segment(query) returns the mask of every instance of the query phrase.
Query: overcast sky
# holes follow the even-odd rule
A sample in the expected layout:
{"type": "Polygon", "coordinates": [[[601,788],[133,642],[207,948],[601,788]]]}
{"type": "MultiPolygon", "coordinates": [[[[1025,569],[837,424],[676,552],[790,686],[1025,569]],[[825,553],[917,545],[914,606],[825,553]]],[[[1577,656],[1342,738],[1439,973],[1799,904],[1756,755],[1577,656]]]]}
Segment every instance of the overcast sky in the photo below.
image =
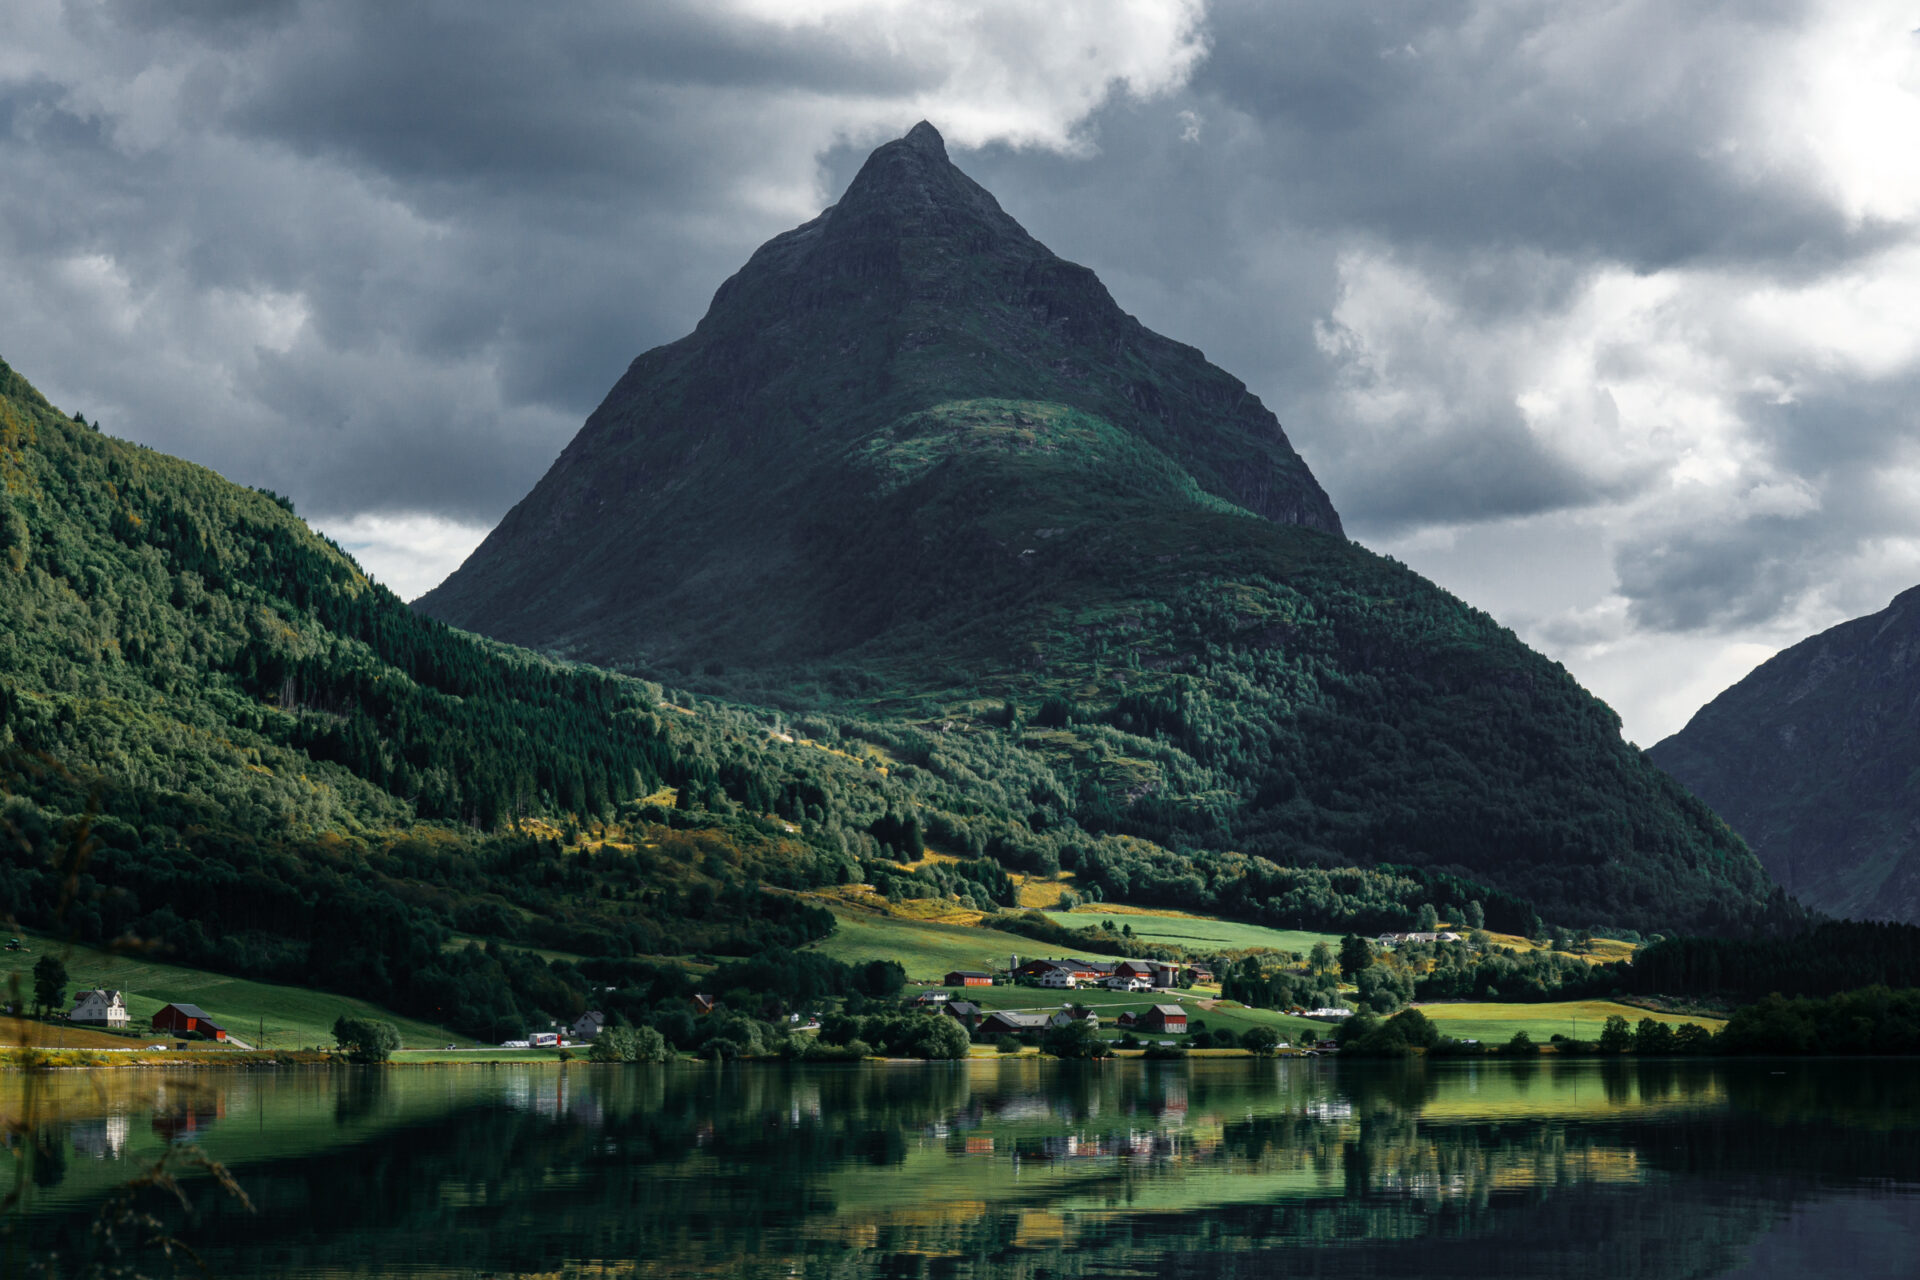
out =
{"type": "Polygon", "coordinates": [[[1650,745],[1768,654],[1920,580],[1920,0],[1274,2],[805,0],[528,4],[240,0],[7,0],[0,59],[0,353],[56,402],[126,436],[281,492],[409,598],[442,578],[541,473],[636,353],[684,334],[752,247],[831,203],[869,149],[926,117],[944,131],[952,157],[1054,251],[1097,270],[1123,307],[1246,380],[1277,412],[1357,539],[1425,572],[1561,660],[1650,745]]]}

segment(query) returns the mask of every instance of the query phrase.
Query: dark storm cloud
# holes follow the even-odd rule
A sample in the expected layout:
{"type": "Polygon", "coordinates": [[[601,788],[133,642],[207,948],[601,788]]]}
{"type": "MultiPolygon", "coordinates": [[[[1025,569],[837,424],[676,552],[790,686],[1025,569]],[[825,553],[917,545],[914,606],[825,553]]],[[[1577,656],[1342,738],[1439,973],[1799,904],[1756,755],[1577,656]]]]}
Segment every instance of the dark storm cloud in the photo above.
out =
{"type": "MultiPolygon", "coordinates": [[[[715,287],[758,245],[836,195],[883,132],[933,114],[958,161],[1054,250],[1095,268],[1124,307],[1243,378],[1273,408],[1360,537],[1591,512],[1618,548],[1617,583],[1637,627],[1726,628],[1787,609],[1866,541],[1908,529],[1888,502],[1848,497],[1875,484],[1914,435],[1905,366],[1767,349],[1677,294],[1610,309],[1602,294],[1654,278],[1713,279],[1721,291],[1808,289],[1913,239],[1911,220],[1853,208],[1792,153],[1767,97],[1806,91],[1784,50],[1836,19],[1812,0],[1577,5],[1473,0],[1212,4],[1204,60],[1182,60],[1144,97],[1067,79],[1051,63],[1022,83],[1061,84],[1051,101],[993,79],[1010,59],[1048,53],[1031,11],[1008,5],[923,39],[879,10],[771,20],[712,4],[283,3],[24,0],[0,61],[0,285],[0,353],[90,416],[332,514],[415,513],[486,525],[525,491],[635,354],[691,329],[715,287]],[[1652,395],[1679,346],[1726,384],[1652,395]],[[1709,496],[1671,510],[1675,468],[1711,453],[1709,496]],[[1002,109],[1008,123],[972,126],[970,150],[947,118],[1002,109]]],[[[909,16],[921,26],[952,18],[938,6],[909,16]]]]}
{"type": "MultiPolygon", "coordinates": [[[[1112,103],[1090,124],[1101,153],[1077,165],[995,148],[967,162],[1044,241],[1091,264],[1147,323],[1202,347],[1269,401],[1360,537],[1587,511],[1616,547],[1614,583],[1635,628],[1732,631],[1792,616],[1813,593],[1829,593],[1876,541],[1920,532],[1914,514],[1870,497],[1887,467],[1920,437],[1907,379],[1827,351],[1779,352],[1685,296],[1579,320],[1598,290],[1667,272],[1727,294],[1814,289],[1914,240],[1912,221],[1849,210],[1827,177],[1779,153],[1767,101],[1808,93],[1803,65],[1781,54],[1831,18],[1810,3],[1569,6],[1417,3],[1358,6],[1221,4],[1209,12],[1214,51],[1174,108],[1186,113],[1187,140],[1168,106],[1112,103]],[[1615,410],[1605,386],[1658,381],[1662,347],[1692,343],[1699,367],[1727,366],[1727,384],[1673,407],[1615,410]],[[1525,421],[1517,402],[1582,342],[1591,346],[1589,391],[1525,421]],[[1395,315],[1392,289],[1363,292],[1368,281],[1435,285],[1440,297],[1405,300],[1420,316],[1395,315]],[[1722,481],[1674,485],[1669,473],[1715,456],[1722,481]],[[1758,380],[1792,387],[1786,399],[1742,385],[1758,380]],[[1343,328],[1343,304],[1362,314],[1343,328]]],[[[1872,605],[1879,586],[1838,592],[1872,605]]]]}

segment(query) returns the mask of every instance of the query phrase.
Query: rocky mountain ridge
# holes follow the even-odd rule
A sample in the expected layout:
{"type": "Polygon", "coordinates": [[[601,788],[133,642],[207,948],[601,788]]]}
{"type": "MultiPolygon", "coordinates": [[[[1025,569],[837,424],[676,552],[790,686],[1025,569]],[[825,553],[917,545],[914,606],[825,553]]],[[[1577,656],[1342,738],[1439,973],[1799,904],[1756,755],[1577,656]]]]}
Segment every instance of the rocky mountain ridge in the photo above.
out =
{"type": "Polygon", "coordinates": [[[1840,915],[1920,924],[1920,586],[1899,594],[1883,611],[1838,625],[1780,653],[1703,707],[1682,730],[1650,749],[1651,758],[1698,794],[1747,839],[1774,878],[1810,905],[1840,915]]]}

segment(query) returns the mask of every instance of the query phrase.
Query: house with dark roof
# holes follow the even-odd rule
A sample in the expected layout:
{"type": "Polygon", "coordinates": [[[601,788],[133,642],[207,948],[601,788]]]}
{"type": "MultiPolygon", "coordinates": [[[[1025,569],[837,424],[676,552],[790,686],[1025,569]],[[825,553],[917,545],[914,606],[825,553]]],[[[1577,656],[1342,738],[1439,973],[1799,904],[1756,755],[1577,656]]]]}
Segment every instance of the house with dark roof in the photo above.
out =
{"type": "Polygon", "coordinates": [[[224,1042],[228,1034],[226,1029],[216,1023],[198,1005],[181,1003],[168,1003],[153,1016],[151,1026],[157,1032],[166,1032],[177,1036],[191,1033],[224,1042]]]}
{"type": "Polygon", "coordinates": [[[979,1025],[985,1012],[975,1003],[964,1001],[951,1001],[942,1006],[942,1012],[954,1018],[971,1032],[979,1025]]]}
{"type": "Polygon", "coordinates": [[[992,978],[990,974],[982,971],[957,970],[946,973],[941,985],[949,987],[992,986],[992,978]]]}
{"type": "Polygon", "coordinates": [[[81,993],[75,1006],[67,1015],[70,1022],[124,1029],[129,1023],[129,1016],[122,993],[116,990],[96,989],[81,993]]]}
{"type": "Polygon", "coordinates": [[[985,1018],[980,1024],[978,1030],[980,1035],[991,1036],[1040,1032],[1047,1030],[1049,1023],[1049,1015],[1038,1013],[1023,1013],[1011,1011],[996,1011],[985,1018]]]}

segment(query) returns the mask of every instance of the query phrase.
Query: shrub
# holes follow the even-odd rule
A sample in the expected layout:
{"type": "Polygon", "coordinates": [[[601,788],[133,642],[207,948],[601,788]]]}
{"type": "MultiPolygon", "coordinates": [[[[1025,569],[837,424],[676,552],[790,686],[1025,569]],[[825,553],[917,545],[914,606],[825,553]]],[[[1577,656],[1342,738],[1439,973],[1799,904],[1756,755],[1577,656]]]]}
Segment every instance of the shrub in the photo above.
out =
{"type": "Polygon", "coordinates": [[[1633,1044],[1632,1032],[1623,1016],[1616,1014],[1607,1018],[1598,1041],[1599,1050],[1603,1053],[1623,1053],[1629,1050],[1633,1044]]]}
{"type": "Polygon", "coordinates": [[[1637,1026],[1634,1038],[1634,1049],[1638,1054],[1669,1054],[1674,1052],[1676,1036],[1671,1025],[1649,1018],[1643,1018],[1637,1026]]]}
{"type": "Polygon", "coordinates": [[[1674,1051],[1683,1054],[1709,1053],[1713,1047],[1713,1034],[1699,1024],[1688,1022],[1677,1028],[1674,1035],[1674,1051]]]}
{"type": "Polygon", "coordinates": [[[1533,1042],[1529,1033],[1523,1029],[1516,1031],[1500,1052],[1513,1056],[1532,1056],[1538,1054],[1539,1048],[1533,1042]]]}
{"type": "Polygon", "coordinates": [[[1111,1051],[1110,1047],[1098,1034],[1095,1028],[1083,1021],[1076,1020],[1065,1025],[1048,1029],[1042,1040],[1042,1051],[1052,1056],[1068,1059],[1093,1059],[1107,1056],[1111,1051]]]}
{"type": "Polygon", "coordinates": [[[397,1028],[392,1023],[380,1020],[358,1018],[342,1015],[333,1026],[333,1034],[338,1047],[346,1052],[351,1061],[359,1063],[380,1063],[388,1060],[393,1050],[400,1048],[401,1039],[397,1028]]]}
{"type": "Polygon", "coordinates": [[[640,1062],[656,1063],[670,1061],[673,1055],[663,1035],[656,1029],[649,1027],[635,1028],[623,1026],[604,1027],[591,1043],[588,1055],[590,1061],[601,1063],[617,1063],[640,1062]]]}

